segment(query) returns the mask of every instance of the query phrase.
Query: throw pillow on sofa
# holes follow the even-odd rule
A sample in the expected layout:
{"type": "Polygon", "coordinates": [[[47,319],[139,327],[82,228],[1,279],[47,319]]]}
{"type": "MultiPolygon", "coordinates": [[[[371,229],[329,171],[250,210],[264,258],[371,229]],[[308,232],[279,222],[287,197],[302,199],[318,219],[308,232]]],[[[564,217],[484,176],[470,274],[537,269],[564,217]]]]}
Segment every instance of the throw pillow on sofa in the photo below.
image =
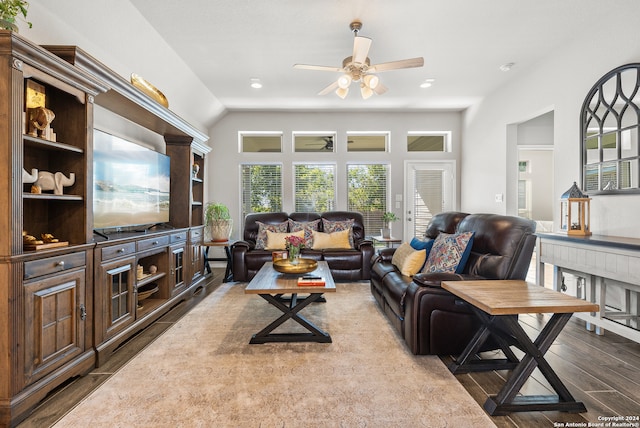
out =
{"type": "Polygon", "coordinates": [[[313,231],[318,231],[320,219],[308,222],[300,222],[289,219],[288,222],[290,232],[304,231],[305,247],[311,248],[313,240],[313,231]]]}
{"type": "Polygon", "coordinates": [[[349,230],[349,242],[351,247],[354,247],[353,233],[353,229],[354,219],[343,220],[339,221],[335,221],[327,220],[323,218],[322,220],[323,224],[323,233],[330,233],[342,231],[349,230]]]}
{"type": "Polygon", "coordinates": [[[426,249],[419,250],[415,250],[410,244],[405,242],[400,245],[395,251],[392,258],[392,264],[405,276],[412,276],[419,272],[426,260],[426,249]]]}
{"type": "Polygon", "coordinates": [[[268,250],[282,250],[286,249],[286,242],[285,238],[289,236],[296,236],[300,238],[304,239],[304,231],[286,233],[272,232],[268,230],[266,231],[267,237],[265,249],[268,250]]]}
{"type": "Polygon", "coordinates": [[[349,241],[350,235],[350,230],[337,231],[339,232],[328,233],[313,231],[312,234],[313,238],[312,249],[316,250],[321,249],[352,249],[353,247],[349,241]]]}
{"type": "Polygon", "coordinates": [[[258,232],[256,240],[256,249],[265,249],[266,245],[267,237],[267,231],[275,232],[280,233],[284,233],[288,231],[288,222],[284,222],[276,224],[267,224],[257,221],[256,222],[258,225],[258,232]]]}
{"type": "Polygon", "coordinates": [[[422,240],[416,237],[415,237],[411,240],[410,245],[411,247],[416,250],[426,250],[427,255],[429,254],[432,248],[434,243],[433,239],[426,240],[422,240]]]}
{"type": "Polygon", "coordinates": [[[472,247],[474,232],[466,232],[458,234],[452,234],[440,233],[436,239],[430,252],[422,272],[425,273],[446,273],[461,273],[464,268],[472,247]]]}

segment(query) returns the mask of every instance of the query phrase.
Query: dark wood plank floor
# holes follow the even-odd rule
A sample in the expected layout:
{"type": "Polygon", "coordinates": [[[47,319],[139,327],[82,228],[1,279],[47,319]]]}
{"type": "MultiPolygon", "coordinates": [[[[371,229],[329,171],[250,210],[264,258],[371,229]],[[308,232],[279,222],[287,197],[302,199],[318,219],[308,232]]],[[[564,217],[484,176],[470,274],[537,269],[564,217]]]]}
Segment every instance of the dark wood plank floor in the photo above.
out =
{"type": "MultiPolygon", "coordinates": [[[[588,412],[580,414],[571,414],[559,412],[537,412],[517,413],[507,416],[491,417],[497,427],[559,427],[563,423],[598,423],[601,416],[640,416],[640,344],[608,332],[602,337],[585,330],[583,321],[573,318],[565,328],[547,354],[547,359],[575,397],[585,403],[588,412]]],[[[206,291],[186,302],[180,304],[162,318],[121,347],[108,362],[85,376],[71,380],[49,396],[19,427],[24,428],[38,428],[49,427],[85,396],[104,382],[131,358],[153,341],[156,336],[167,329],[220,284],[224,273],[223,269],[214,269],[214,274],[209,279],[206,291]]],[[[482,407],[488,395],[497,393],[504,382],[507,371],[456,375],[458,380],[482,407]]],[[[536,370],[521,392],[525,394],[550,394],[551,390],[542,375],[536,370]]],[[[533,338],[547,320],[547,315],[524,315],[519,319],[533,338]]]]}

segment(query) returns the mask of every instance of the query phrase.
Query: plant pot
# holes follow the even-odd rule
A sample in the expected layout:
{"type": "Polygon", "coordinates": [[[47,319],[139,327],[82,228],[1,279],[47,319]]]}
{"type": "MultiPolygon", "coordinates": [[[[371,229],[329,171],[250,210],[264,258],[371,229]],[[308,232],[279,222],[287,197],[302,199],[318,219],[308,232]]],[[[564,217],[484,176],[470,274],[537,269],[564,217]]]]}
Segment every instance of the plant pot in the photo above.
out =
{"type": "Polygon", "coordinates": [[[15,24],[4,19],[0,18],[0,29],[4,29],[12,31],[17,33],[18,32],[18,28],[15,24]]]}
{"type": "Polygon", "coordinates": [[[229,241],[232,230],[233,222],[232,218],[226,220],[215,220],[211,222],[208,226],[212,242],[220,242],[229,241]]]}
{"type": "Polygon", "coordinates": [[[389,228],[381,228],[380,230],[382,238],[387,239],[389,239],[391,236],[391,229],[389,228]]]}

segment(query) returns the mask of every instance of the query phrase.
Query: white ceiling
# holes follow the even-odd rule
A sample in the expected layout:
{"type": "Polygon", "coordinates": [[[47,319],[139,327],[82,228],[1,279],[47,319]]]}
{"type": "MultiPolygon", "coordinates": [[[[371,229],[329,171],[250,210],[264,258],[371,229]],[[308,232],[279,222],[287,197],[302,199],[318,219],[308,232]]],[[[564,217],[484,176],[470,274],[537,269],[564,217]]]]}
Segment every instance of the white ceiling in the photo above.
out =
{"type": "MultiPolygon", "coordinates": [[[[184,0],[180,1],[130,0],[133,4],[221,102],[228,110],[259,109],[463,109],[475,103],[509,80],[525,73],[559,46],[570,43],[574,38],[590,36],[601,23],[606,23],[612,3],[599,0],[278,0],[184,0]],[[355,85],[345,100],[332,93],[320,97],[316,93],[338,78],[338,73],[292,69],[295,63],[340,66],[344,58],[352,54],[353,38],[349,25],[355,18],[363,22],[359,35],[374,39],[369,54],[372,64],[422,56],[425,61],[424,67],[380,73],[380,77],[389,92],[363,101],[355,85]],[[260,78],[264,86],[259,90],[250,88],[250,78],[260,78]],[[418,85],[428,77],[436,80],[431,88],[421,89],[418,85]],[[508,72],[499,71],[500,65],[512,62],[516,65],[508,72]]],[[[616,7],[630,7],[637,12],[637,0],[616,0],[616,7]]]]}

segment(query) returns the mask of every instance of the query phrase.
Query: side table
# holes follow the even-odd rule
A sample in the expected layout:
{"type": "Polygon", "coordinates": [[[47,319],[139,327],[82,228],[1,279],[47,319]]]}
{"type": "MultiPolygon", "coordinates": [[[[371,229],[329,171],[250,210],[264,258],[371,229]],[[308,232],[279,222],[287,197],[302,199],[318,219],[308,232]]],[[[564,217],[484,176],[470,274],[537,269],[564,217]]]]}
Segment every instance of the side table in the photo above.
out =
{"type": "Polygon", "coordinates": [[[388,248],[392,248],[394,244],[398,244],[402,242],[402,240],[393,237],[385,238],[381,236],[372,236],[372,240],[376,242],[376,243],[380,243],[385,244],[388,248]]]}
{"type": "Polygon", "coordinates": [[[205,248],[204,254],[205,258],[205,268],[207,273],[211,273],[210,261],[221,261],[226,262],[226,267],[223,282],[230,282],[233,280],[232,269],[232,260],[231,255],[230,248],[234,241],[226,240],[228,241],[213,241],[203,242],[202,244],[205,248]],[[210,247],[223,247],[225,254],[225,258],[215,257],[210,257],[208,255],[210,247]]]}
{"type": "Polygon", "coordinates": [[[577,312],[592,312],[600,310],[598,305],[523,281],[509,280],[479,280],[475,281],[442,281],[442,288],[459,297],[467,303],[483,324],[461,355],[448,367],[453,374],[492,370],[513,370],[497,395],[488,397],[483,408],[492,416],[525,411],[560,411],[577,413],[586,411],[584,404],[575,400],[544,356],[573,314],[577,312]],[[521,388],[537,367],[557,395],[537,395],[529,396],[517,395],[521,388]],[[532,340],[514,315],[526,313],[549,313],[553,314],[536,339],[532,340]],[[477,359],[476,354],[490,335],[495,339],[506,357],[505,359],[477,359]],[[519,359],[509,347],[514,346],[524,352],[524,356],[519,359]]]}

